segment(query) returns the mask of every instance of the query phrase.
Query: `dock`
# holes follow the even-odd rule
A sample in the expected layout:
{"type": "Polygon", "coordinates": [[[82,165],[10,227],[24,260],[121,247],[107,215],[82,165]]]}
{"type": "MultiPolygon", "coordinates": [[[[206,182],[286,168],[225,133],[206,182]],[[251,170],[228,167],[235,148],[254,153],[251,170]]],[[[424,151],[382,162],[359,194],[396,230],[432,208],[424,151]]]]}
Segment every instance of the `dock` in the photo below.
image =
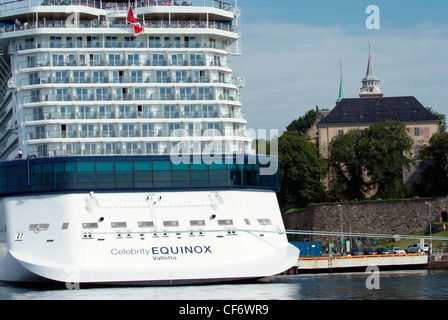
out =
{"type": "Polygon", "coordinates": [[[284,274],[318,273],[339,272],[365,271],[368,266],[375,266],[382,270],[388,270],[393,269],[397,270],[420,269],[428,268],[428,255],[416,253],[414,254],[367,255],[345,256],[308,257],[299,258],[296,265],[283,273],[284,274]]]}

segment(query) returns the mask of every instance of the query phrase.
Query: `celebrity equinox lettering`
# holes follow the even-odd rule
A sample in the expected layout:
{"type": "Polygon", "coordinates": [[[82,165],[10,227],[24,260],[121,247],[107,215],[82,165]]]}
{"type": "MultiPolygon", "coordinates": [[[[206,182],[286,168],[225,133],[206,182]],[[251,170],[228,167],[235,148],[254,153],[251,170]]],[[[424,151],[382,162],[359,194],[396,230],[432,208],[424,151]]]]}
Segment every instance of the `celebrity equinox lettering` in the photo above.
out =
{"type": "Polygon", "coordinates": [[[147,256],[151,255],[154,260],[176,260],[178,255],[191,255],[210,254],[212,253],[211,246],[163,246],[161,247],[139,248],[138,249],[132,248],[125,248],[121,249],[115,248],[111,249],[111,254],[115,256],[121,256],[140,255],[147,256]]]}

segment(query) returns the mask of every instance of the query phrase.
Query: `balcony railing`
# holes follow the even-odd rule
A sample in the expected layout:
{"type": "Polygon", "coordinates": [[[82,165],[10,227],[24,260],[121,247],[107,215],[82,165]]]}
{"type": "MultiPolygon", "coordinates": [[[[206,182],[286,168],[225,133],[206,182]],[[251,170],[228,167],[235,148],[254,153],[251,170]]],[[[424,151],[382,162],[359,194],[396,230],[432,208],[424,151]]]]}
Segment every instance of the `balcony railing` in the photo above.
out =
{"type": "MultiPolygon", "coordinates": [[[[44,28],[128,28],[125,21],[111,21],[89,20],[83,20],[75,23],[64,20],[48,20],[44,21],[38,21],[37,23],[33,21],[5,26],[0,27],[0,33],[34,29],[39,28],[39,29],[44,28]]],[[[145,28],[206,28],[227,31],[234,32],[238,32],[237,28],[229,23],[225,23],[212,21],[207,22],[205,21],[145,21],[143,24],[145,28]]]]}
{"type": "MultiPolygon", "coordinates": [[[[9,1],[0,6],[1,11],[10,11],[25,8],[39,6],[68,6],[72,5],[77,6],[83,6],[96,9],[111,10],[127,10],[127,2],[119,3],[115,2],[92,0],[28,0],[26,1],[20,0],[9,1]]],[[[152,6],[183,6],[206,7],[211,7],[227,11],[233,11],[235,7],[233,0],[228,0],[224,1],[218,0],[144,0],[140,1],[135,1],[136,8],[152,6]]]]}
{"type": "MultiPolygon", "coordinates": [[[[195,131],[190,131],[184,128],[172,130],[166,129],[144,130],[111,130],[103,131],[99,130],[81,131],[71,131],[55,130],[49,131],[29,132],[27,135],[27,140],[69,139],[80,138],[102,139],[103,138],[158,138],[154,140],[167,141],[171,138],[195,138],[196,141],[199,138],[213,138],[224,137],[228,138],[241,137],[246,138],[246,130],[220,129],[202,129],[195,131]]],[[[132,139],[133,141],[137,141],[139,139],[132,139]]]]}
{"type": "MultiPolygon", "coordinates": [[[[95,66],[99,67],[104,66],[134,66],[145,67],[156,66],[177,67],[200,66],[219,67],[230,68],[230,62],[225,60],[205,59],[144,59],[143,57],[138,59],[81,59],[48,59],[33,61],[23,61],[19,63],[19,69],[32,68],[55,67],[80,67],[95,66]]],[[[83,71],[81,67],[81,71],[83,71]]]]}
{"type": "Polygon", "coordinates": [[[160,84],[173,83],[200,84],[215,83],[236,85],[236,78],[220,78],[200,77],[196,78],[190,77],[181,78],[171,77],[147,77],[143,76],[117,77],[74,76],[69,77],[62,77],[26,78],[21,80],[21,86],[55,84],[57,85],[62,84],[133,84],[141,83],[160,84]]]}
{"type": "Polygon", "coordinates": [[[141,93],[143,94],[123,94],[119,95],[115,94],[103,94],[99,95],[95,94],[83,94],[79,95],[65,94],[49,94],[23,96],[23,103],[49,102],[60,101],[146,101],[179,101],[210,100],[239,101],[239,95],[215,94],[211,93],[207,94],[164,94],[157,93],[147,94],[141,93]]]}
{"type": "Polygon", "coordinates": [[[81,42],[73,41],[59,41],[41,42],[36,41],[16,44],[16,48],[18,51],[35,49],[50,48],[60,49],[73,48],[89,48],[87,49],[96,48],[169,48],[214,49],[225,50],[227,49],[226,45],[213,42],[195,42],[191,41],[181,42],[172,42],[174,41],[167,42],[137,41],[105,41],[85,41],[81,42]]]}
{"type": "Polygon", "coordinates": [[[170,112],[162,111],[156,111],[146,112],[140,111],[142,112],[66,112],[62,113],[58,112],[38,113],[29,114],[25,115],[25,121],[27,122],[47,120],[94,119],[170,119],[196,119],[200,118],[213,119],[219,118],[220,119],[244,119],[244,113],[239,111],[227,112],[227,113],[215,111],[191,111],[193,112],[179,111],[170,112]]]}

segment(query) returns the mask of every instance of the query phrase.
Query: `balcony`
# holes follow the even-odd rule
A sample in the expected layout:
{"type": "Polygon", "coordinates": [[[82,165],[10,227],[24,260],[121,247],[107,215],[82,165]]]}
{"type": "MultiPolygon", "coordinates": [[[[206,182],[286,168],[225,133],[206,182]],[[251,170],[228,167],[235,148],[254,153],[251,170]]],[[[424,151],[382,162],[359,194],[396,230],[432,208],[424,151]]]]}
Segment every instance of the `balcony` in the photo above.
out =
{"type": "MultiPolygon", "coordinates": [[[[154,42],[150,40],[146,41],[104,41],[104,45],[102,41],[59,41],[36,41],[16,44],[17,51],[37,49],[46,49],[51,48],[56,49],[79,48],[77,49],[106,48],[170,48],[211,49],[226,50],[227,46],[223,44],[219,44],[215,42],[203,42],[181,41],[154,42]]],[[[0,31],[1,34],[1,28],[6,28],[1,26],[0,31]]]]}
{"type": "Polygon", "coordinates": [[[137,141],[141,139],[134,139],[137,138],[153,138],[160,141],[169,141],[170,138],[194,138],[194,140],[201,140],[204,138],[217,138],[221,137],[232,138],[246,138],[246,130],[220,129],[202,129],[190,131],[184,128],[180,128],[171,130],[167,129],[143,130],[136,129],[134,130],[110,130],[104,131],[100,130],[76,131],[54,130],[50,131],[28,132],[26,136],[27,140],[40,140],[63,139],[76,139],[80,138],[85,139],[96,139],[103,142],[103,138],[117,138],[118,142],[122,140],[121,138],[132,138],[131,141],[137,141]]]}
{"type": "Polygon", "coordinates": [[[94,94],[80,94],[82,95],[74,94],[51,94],[31,95],[23,97],[23,104],[43,102],[56,102],[79,101],[199,101],[203,100],[208,101],[239,101],[239,95],[235,94],[230,95],[216,94],[211,93],[206,95],[194,94],[185,94],[161,93],[145,94],[102,94],[98,95],[94,94]]]}
{"type": "Polygon", "coordinates": [[[59,113],[55,112],[43,113],[34,113],[25,115],[25,122],[43,121],[50,120],[65,120],[88,119],[152,119],[197,119],[201,118],[212,119],[235,119],[242,120],[245,118],[243,112],[238,111],[223,113],[225,112],[211,111],[199,111],[179,112],[177,111],[173,112],[160,111],[156,112],[69,112],[59,113]]]}
{"type": "MultiPolygon", "coordinates": [[[[109,59],[105,57],[101,57],[101,59],[45,59],[34,61],[23,61],[19,63],[19,69],[22,70],[28,68],[60,67],[85,67],[89,66],[98,67],[104,66],[117,67],[133,66],[148,67],[153,66],[162,67],[160,66],[169,67],[186,67],[190,66],[194,67],[201,66],[230,68],[230,62],[225,60],[211,59],[165,59],[167,58],[159,59],[150,59],[142,57],[138,59],[109,59]]],[[[82,71],[85,68],[78,68],[82,71]]]]}
{"type": "MultiPolygon", "coordinates": [[[[71,5],[111,11],[120,11],[127,10],[127,3],[92,0],[29,0],[27,1],[17,0],[8,2],[2,5],[2,11],[12,11],[23,8],[42,6],[69,6],[71,5]]],[[[219,0],[145,0],[141,1],[136,1],[135,5],[139,8],[141,7],[156,6],[181,6],[204,7],[210,7],[232,12],[235,7],[232,0],[221,1],[219,0]]]]}

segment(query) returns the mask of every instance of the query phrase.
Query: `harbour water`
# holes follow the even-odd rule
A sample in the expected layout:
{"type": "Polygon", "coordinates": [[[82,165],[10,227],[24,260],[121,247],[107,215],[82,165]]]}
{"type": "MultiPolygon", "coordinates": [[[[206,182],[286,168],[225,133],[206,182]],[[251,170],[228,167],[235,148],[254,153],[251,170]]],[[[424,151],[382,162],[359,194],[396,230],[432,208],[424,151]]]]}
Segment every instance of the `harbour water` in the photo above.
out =
{"type": "Polygon", "coordinates": [[[42,289],[17,287],[0,283],[0,300],[115,300],[119,299],[134,300],[260,300],[448,300],[448,270],[414,270],[412,271],[382,271],[376,274],[377,278],[372,280],[373,273],[358,272],[354,273],[314,274],[283,275],[266,278],[262,282],[243,284],[230,284],[191,286],[122,288],[104,288],[80,289],[42,289]]]}

